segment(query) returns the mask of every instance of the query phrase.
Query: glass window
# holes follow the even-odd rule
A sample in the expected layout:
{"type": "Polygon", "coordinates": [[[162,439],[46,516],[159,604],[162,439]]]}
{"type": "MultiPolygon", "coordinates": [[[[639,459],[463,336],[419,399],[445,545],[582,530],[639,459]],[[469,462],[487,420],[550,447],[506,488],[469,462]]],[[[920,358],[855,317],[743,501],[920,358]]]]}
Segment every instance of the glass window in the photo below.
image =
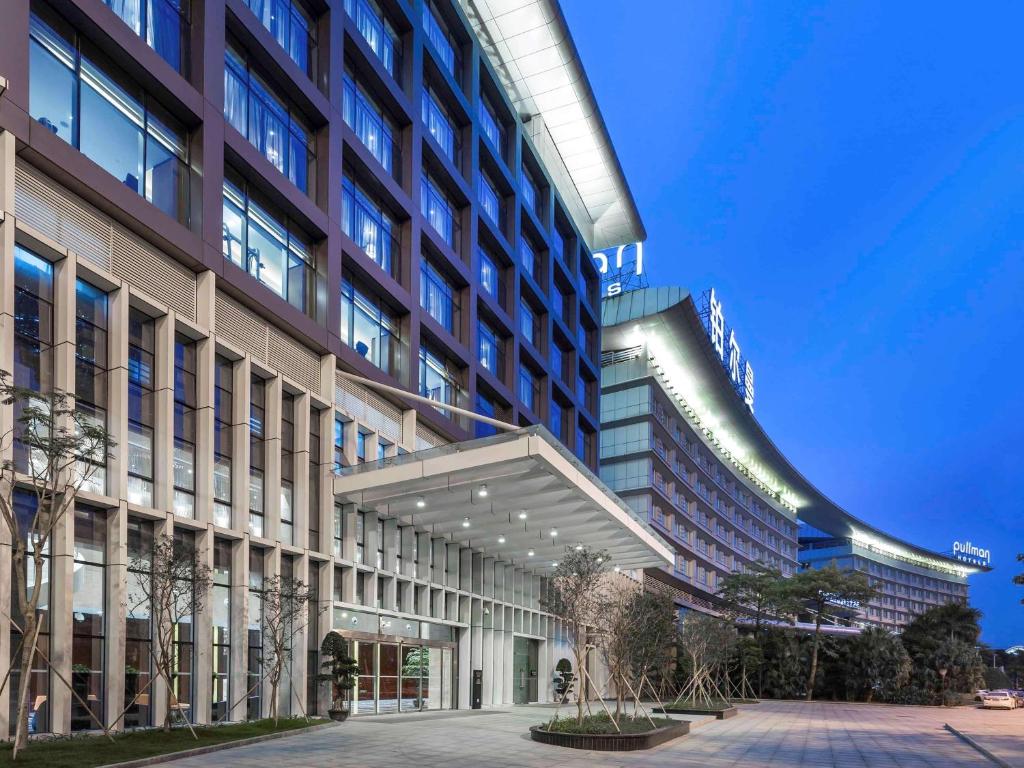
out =
{"type": "Polygon", "coordinates": [[[503,343],[492,328],[485,322],[481,320],[478,324],[478,351],[480,363],[483,368],[502,378],[504,373],[504,357],[502,349],[503,343]]]}
{"type": "MultiPolygon", "coordinates": [[[[108,301],[106,293],[86,282],[76,280],[76,343],[75,408],[83,420],[103,429],[107,429],[108,301]]],[[[79,465],[83,480],[82,489],[102,494],[106,492],[106,457],[102,449],[91,456],[82,456],[79,465]]]]}
{"type": "Polygon", "coordinates": [[[212,661],[211,722],[219,722],[227,719],[231,702],[230,694],[231,626],[231,551],[232,545],[230,541],[215,538],[214,545],[214,564],[212,576],[211,612],[212,616],[212,661]]]}
{"type": "Polygon", "coordinates": [[[543,213],[542,199],[531,174],[525,166],[521,170],[521,188],[524,205],[530,210],[534,212],[538,217],[542,217],[543,213]]]}
{"type": "Polygon", "coordinates": [[[479,116],[481,132],[491,144],[500,158],[504,159],[505,153],[505,127],[498,118],[488,99],[482,95],[479,104],[479,116]]]}
{"type": "Polygon", "coordinates": [[[308,476],[308,544],[310,551],[320,552],[320,521],[321,499],[321,411],[311,405],[309,417],[310,432],[308,444],[309,455],[308,476]]]}
{"type": "Polygon", "coordinates": [[[343,341],[383,371],[396,376],[399,371],[401,335],[399,321],[376,296],[370,295],[357,286],[350,276],[343,276],[341,291],[341,337],[343,341]]]}
{"type": "Polygon", "coordinates": [[[268,288],[308,315],[314,317],[316,309],[315,285],[316,281],[315,258],[312,247],[305,238],[295,230],[287,219],[277,216],[251,197],[248,185],[226,179],[223,188],[223,252],[226,258],[245,270],[268,288]]]}
{"type": "Polygon", "coordinates": [[[460,308],[456,290],[452,285],[434,266],[427,258],[421,258],[420,298],[421,305],[440,325],[457,336],[460,324],[460,308]]]}
{"type": "Polygon", "coordinates": [[[252,69],[250,64],[238,50],[229,45],[225,55],[225,92],[224,115],[226,120],[253,144],[259,152],[300,190],[307,193],[313,188],[311,176],[315,165],[315,145],[311,130],[295,109],[286,105],[252,69]]]}
{"type": "Polygon", "coordinates": [[[74,531],[75,541],[72,583],[73,602],[72,685],[81,698],[88,704],[88,709],[73,696],[71,706],[71,730],[95,729],[97,721],[103,722],[105,717],[104,708],[106,690],[104,685],[105,605],[106,516],[103,511],[81,506],[74,510],[74,531]]]}
{"type": "Polygon", "coordinates": [[[537,413],[540,403],[540,386],[539,377],[535,374],[524,364],[520,364],[519,373],[519,396],[522,403],[531,411],[537,413]]]}
{"type": "Polygon", "coordinates": [[[485,173],[480,172],[479,177],[479,201],[483,212],[501,231],[502,225],[502,202],[495,188],[485,173]]]}
{"type": "Polygon", "coordinates": [[[196,347],[194,342],[180,334],[176,334],[175,340],[174,427],[174,460],[173,465],[174,509],[175,515],[194,518],[195,494],[196,420],[197,396],[196,373],[196,347]]]}
{"type": "Polygon", "coordinates": [[[540,321],[532,307],[525,301],[520,299],[520,331],[524,338],[539,349],[540,347],[540,321]]]}
{"type": "Polygon", "coordinates": [[[442,105],[436,94],[430,87],[426,86],[423,90],[421,105],[421,115],[423,123],[427,131],[440,147],[444,155],[460,168],[460,146],[458,129],[449,113],[442,105]]]}
{"type": "MultiPolygon", "coordinates": [[[[126,727],[139,727],[151,724],[151,697],[146,695],[150,689],[149,683],[152,675],[152,636],[151,605],[130,598],[126,603],[125,679],[123,706],[128,708],[123,721],[126,727]]],[[[139,593],[138,582],[146,576],[154,539],[152,522],[129,517],[127,522],[128,594],[139,593]]]]}
{"type": "Polygon", "coordinates": [[[400,250],[399,229],[379,204],[357,184],[347,176],[342,179],[342,229],[368,256],[386,272],[394,277],[398,278],[398,271],[400,250]]]}
{"type": "Polygon", "coordinates": [[[424,346],[420,347],[419,362],[419,375],[420,395],[435,401],[450,405],[456,405],[460,391],[459,372],[455,364],[424,346]]]}
{"type": "Polygon", "coordinates": [[[127,446],[128,480],[128,500],[133,503],[149,507],[153,506],[154,452],[154,401],[155,329],[154,320],[134,308],[129,310],[128,410],[128,435],[127,446]]]}
{"type": "Polygon", "coordinates": [[[344,453],[344,442],[345,422],[341,419],[335,416],[334,423],[334,442],[333,446],[334,454],[334,469],[336,473],[340,471],[342,467],[346,465],[344,453]]]}
{"type": "Polygon", "coordinates": [[[280,504],[280,539],[283,543],[294,544],[294,509],[293,504],[294,500],[295,452],[295,396],[287,392],[283,392],[281,400],[281,479],[280,504]]]}
{"type": "Polygon", "coordinates": [[[342,84],[343,94],[342,117],[364,145],[390,176],[400,180],[401,166],[400,144],[393,138],[397,132],[391,120],[386,116],[384,111],[363,87],[352,69],[346,66],[342,84]]]}
{"type": "Polygon", "coordinates": [[[388,73],[396,78],[401,69],[401,40],[379,5],[375,0],[345,0],[344,4],[346,12],[355,22],[357,28],[388,73]]]}
{"type": "Polygon", "coordinates": [[[214,440],[214,524],[229,529],[232,525],[232,477],[233,455],[233,389],[234,367],[230,360],[218,355],[215,362],[214,440]]]}
{"type": "Polygon", "coordinates": [[[111,67],[100,66],[82,53],[80,35],[33,12],[30,23],[29,109],[34,119],[79,150],[134,191],[180,222],[187,223],[189,176],[188,140],[184,129],[158,107],[144,91],[111,67]],[[58,26],[66,30],[63,34],[56,31],[58,26]]]}
{"type": "Polygon", "coordinates": [[[525,272],[539,282],[540,278],[537,269],[537,263],[536,254],[533,246],[526,237],[520,237],[519,250],[520,262],[525,272]]]}
{"type": "Polygon", "coordinates": [[[478,247],[479,261],[479,281],[481,290],[491,296],[499,299],[499,304],[504,307],[504,294],[500,271],[494,259],[482,247],[478,247]]]}
{"type": "Polygon", "coordinates": [[[183,75],[187,75],[187,56],[190,27],[190,0],[103,0],[120,18],[173,68],[183,75]]]}
{"type": "Polygon", "coordinates": [[[249,531],[253,536],[264,537],[265,489],[265,478],[266,464],[265,460],[266,416],[266,383],[255,375],[251,380],[250,389],[250,414],[249,418],[250,450],[249,485],[249,531]]]}
{"type": "MultiPolygon", "coordinates": [[[[493,401],[478,391],[477,396],[477,412],[482,415],[492,418],[497,418],[496,413],[496,407],[493,401]]],[[[497,433],[497,427],[480,421],[475,421],[475,436],[478,438],[489,436],[497,433]]]]}
{"type": "Polygon", "coordinates": [[[460,252],[460,229],[455,208],[446,196],[428,175],[423,175],[421,182],[421,213],[428,221],[430,225],[456,253],[460,252]]]}
{"type": "Polygon", "coordinates": [[[291,0],[245,0],[247,5],[300,69],[308,76],[312,77],[315,71],[316,49],[316,24],[299,4],[291,0]]]}
{"type": "Polygon", "coordinates": [[[456,41],[447,29],[447,25],[441,21],[432,1],[428,0],[423,4],[423,26],[428,39],[434,48],[442,66],[459,82],[460,78],[461,62],[459,58],[456,41]]]}

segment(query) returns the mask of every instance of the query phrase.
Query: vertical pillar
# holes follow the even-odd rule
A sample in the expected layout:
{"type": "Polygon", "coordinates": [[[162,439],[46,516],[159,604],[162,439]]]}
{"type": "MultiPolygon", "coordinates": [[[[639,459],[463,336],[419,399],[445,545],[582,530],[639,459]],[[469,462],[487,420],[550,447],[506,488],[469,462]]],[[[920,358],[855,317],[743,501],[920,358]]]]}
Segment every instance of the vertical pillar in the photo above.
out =
{"type": "Polygon", "coordinates": [[[154,479],[153,508],[164,511],[174,511],[173,498],[173,470],[174,430],[173,412],[174,404],[174,351],[175,321],[173,312],[156,319],[154,324],[155,340],[154,415],[154,433],[153,460],[154,479]]]}
{"type": "MultiPolygon", "coordinates": [[[[154,674],[153,681],[150,687],[151,715],[153,725],[158,726],[162,724],[167,714],[167,683],[163,678],[154,674]]],[[[173,536],[173,517],[169,515],[161,520],[155,520],[153,524],[154,541],[158,541],[163,537],[173,536]]],[[[154,639],[158,633],[170,633],[173,629],[169,626],[153,626],[151,629],[154,639]]],[[[155,638],[152,645],[154,656],[156,652],[157,644],[155,638]]]]}
{"type": "MultiPolygon", "coordinates": [[[[100,715],[106,724],[110,724],[121,712],[124,706],[126,643],[126,618],[128,597],[127,501],[121,500],[118,507],[107,511],[106,526],[108,547],[106,555],[106,571],[107,587],[105,613],[106,618],[104,656],[105,711],[100,715]]],[[[123,719],[116,724],[116,730],[123,730],[124,724],[123,719]]]]}
{"type": "Polygon", "coordinates": [[[318,514],[320,540],[318,552],[330,554],[332,546],[334,495],[333,450],[334,408],[325,408],[310,413],[310,418],[319,418],[320,436],[319,446],[320,452],[318,457],[310,456],[310,461],[316,460],[318,464],[319,488],[319,498],[315,509],[310,509],[310,514],[318,514]]]}
{"type": "Polygon", "coordinates": [[[230,641],[229,706],[228,720],[237,721],[246,719],[246,709],[247,697],[243,695],[248,688],[247,675],[248,588],[249,554],[248,536],[231,543],[231,563],[230,596],[231,610],[229,636],[230,641]]]}
{"type": "MultiPolygon", "coordinates": [[[[55,673],[51,675],[50,698],[51,729],[58,734],[70,733],[72,694],[61,678],[70,682],[72,673],[73,635],[74,506],[71,505],[54,528],[50,544],[51,569],[49,598],[50,664],[55,673]]],[[[54,390],[75,392],[75,304],[76,258],[72,252],[54,267],[54,344],[52,352],[54,390]]]]}
{"type": "MultiPolygon", "coordinates": [[[[194,666],[192,679],[193,683],[192,721],[198,724],[210,723],[212,694],[213,652],[212,642],[213,638],[212,627],[212,583],[203,594],[196,593],[196,600],[201,609],[193,618],[193,654],[194,666]]],[[[196,558],[207,567],[212,575],[214,560],[214,535],[212,527],[208,527],[196,532],[196,558]]]]}
{"type": "Polygon", "coordinates": [[[265,381],[264,456],[264,537],[272,541],[280,540],[281,528],[280,522],[281,504],[281,466],[282,462],[281,445],[282,387],[283,381],[279,375],[265,381]]]}
{"type": "MultiPolygon", "coordinates": [[[[7,131],[0,131],[0,212],[4,216],[0,222],[0,370],[13,373],[14,254],[15,235],[14,194],[15,136],[7,131]]],[[[0,526],[0,584],[12,584],[10,536],[6,526],[0,526]]],[[[0,739],[9,734],[10,688],[8,684],[0,693],[0,739]]],[[[11,654],[9,622],[6,618],[0,622],[0,659],[10,660],[11,654]]],[[[0,434],[7,434],[13,426],[13,405],[0,402],[0,434]]],[[[4,617],[10,616],[10,589],[0,589],[0,611],[4,617]]],[[[13,450],[9,440],[0,445],[0,462],[13,460],[13,450]]],[[[7,488],[0,488],[0,493],[7,493],[7,488]]]]}

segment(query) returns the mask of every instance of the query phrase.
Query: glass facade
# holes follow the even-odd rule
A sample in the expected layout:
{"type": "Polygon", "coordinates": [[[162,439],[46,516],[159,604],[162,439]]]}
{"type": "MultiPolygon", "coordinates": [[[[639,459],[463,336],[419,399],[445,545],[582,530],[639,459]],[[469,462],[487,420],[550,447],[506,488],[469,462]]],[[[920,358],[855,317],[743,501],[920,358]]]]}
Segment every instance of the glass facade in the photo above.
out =
{"type": "Polygon", "coordinates": [[[399,227],[393,223],[389,215],[357,184],[346,176],[342,181],[342,231],[347,235],[385,272],[397,278],[400,254],[399,227]]]}
{"type": "Polygon", "coordinates": [[[350,69],[346,68],[342,87],[343,103],[342,115],[346,124],[351,128],[362,143],[387,174],[399,180],[401,169],[400,145],[394,139],[396,132],[390,119],[373,98],[364,88],[350,69]]]}
{"type": "Polygon", "coordinates": [[[341,295],[341,339],[359,354],[386,373],[397,375],[400,369],[401,353],[401,339],[400,324],[379,298],[363,292],[349,276],[342,280],[341,295]]]}
{"type": "Polygon", "coordinates": [[[241,50],[228,47],[225,57],[224,94],[224,119],[247,139],[269,162],[300,190],[308,194],[313,187],[313,173],[316,157],[312,132],[295,109],[289,107],[251,67],[241,50]]]}
{"type": "Polygon", "coordinates": [[[129,315],[128,406],[128,437],[127,450],[128,472],[128,501],[143,506],[153,507],[154,459],[154,398],[155,376],[155,321],[140,311],[132,308],[129,315]]]}
{"type": "Polygon", "coordinates": [[[76,148],[128,187],[180,222],[188,223],[189,162],[188,137],[183,128],[138,86],[93,54],[77,33],[55,18],[34,14],[31,19],[29,82],[29,104],[31,116],[50,131],[76,148]]]}
{"type": "MultiPolygon", "coordinates": [[[[75,408],[82,420],[103,429],[108,429],[107,419],[108,385],[107,379],[108,361],[108,301],[106,293],[85,281],[76,280],[75,408]]],[[[107,456],[100,454],[80,457],[80,470],[84,479],[83,489],[100,494],[106,494],[106,470],[107,456]]]]}
{"type": "Polygon", "coordinates": [[[316,310],[316,261],[311,244],[287,219],[272,212],[270,208],[250,196],[248,185],[225,178],[223,190],[223,253],[226,258],[253,276],[262,284],[308,315],[314,315],[316,310]]]}
{"type": "Polygon", "coordinates": [[[246,4],[304,74],[311,77],[315,74],[316,52],[316,25],[304,8],[298,3],[291,0],[244,0],[246,4]]]}
{"type": "Polygon", "coordinates": [[[386,71],[393,77],[397,77],[401,63],[401,41],[379,4],[373,0],[345,0],[344,5],[346,13],[354,20],[357,28],[386,71]]]}
{"type": "Polygon", "coordinates": [[[176,334],[174,353],[175,376],[174,385],[174,457],[173,474],[174,496],[173,502],[175,514],[182,517],[195,518],[196,410],[197,406],[196,367],[196,344],[183,334],[176,334]]]}

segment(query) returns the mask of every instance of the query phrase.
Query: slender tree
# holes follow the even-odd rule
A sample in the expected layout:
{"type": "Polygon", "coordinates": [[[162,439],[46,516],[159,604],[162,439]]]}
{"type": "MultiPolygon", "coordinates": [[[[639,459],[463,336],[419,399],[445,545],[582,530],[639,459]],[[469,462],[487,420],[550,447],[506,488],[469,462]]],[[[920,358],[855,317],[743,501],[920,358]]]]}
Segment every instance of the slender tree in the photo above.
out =
{"type": "Polygon", "coordinates": [[[806,699],[812,701],[817,672],[822,622],[830,605],[859,605],[867,602],[877,593],[864,574],[850,570],[841,570],[834,563],[820,569],[809,568],[798,573],[787,581],[787,590],[792,598],[800,601],[812,614],[815,627],[813,637],[810,667],[807,680],[806,699]]]}
{"type": "Polygon", "coordinates": [[[170,535],[161,535],[155,539],[150,552],[144,552],[132,559],[129,573],[128,606],[131,611],[150,611],[154,645],[153,660],[156,676],[163,679],[166,685],[164,731],[169,732],[174,712],[180,712],[180,704],[174,691],[175,670],[176,664],[175,633],[194,623],[196,615],[202,611],[212,582],[210,567],[200,560],[194,547],[187,542],[177,541],[170,535]]]}
{"type": "Polygon", "coordinates": [[[746,571],[729,573],[722,578],[717,596],[722,602],[727,613],[738,619],[746,619],[753,622],[754,637],[760,639],[765,623],[770,620],[782,620],[792,622],[792,617],[798,607],[794,602],[791,591],[787,589],[786,582],[780,570],[756,562],[746,571]]]}
{"type": "Polygon", "coordinates": [[[577,712],[577,725],[582,724],[586,695],[585,667],[591,628],[599,624],[606,601],[605,577],[607,573],[609,558],[607,552],[581,548],[568,550],[556,567],[541,598],[541,604],[544,609],[564,621],[571,639],[577,682],[576,696],[577,712]]]}
{"type": "Polygon", "coordinates": [[[288,577],[273,576],[264,579],[263,588],[257,595],[262,607],[261,612],[264,656],[259,660],[265,676],[271,684],[270,710],[269,715],[277,726],[279,717],[278,710],[278,694],[282,677],[286,667],[292,658],[294,638],[306,626],[312,597],[309,587],[300,580],[288,577]]]}
{"type": "Polygon", "coordinates": [[[109,457],[113,442],[108,431],[88,414],[76,409],[73,395],[58,390],[42,393],[13,385],[9,373],[0,371],[0,402],[13,408],[15,415],[13,428],[0,437],[0,447],[7,458],[0,465],[0,511],[11,546],[12,574],[17,617],[9,617],[15,630],[20,633],[18,662],[16,726],[12,759],[28,744],[29,687],[32,659],[45,657],[38,645],[42,621],[39,605],[49,580],[44,576],[54,534],[67,523],[78,493],[87,486],[109,457]],[[32,504],[16,503],[19,490],[25,492],[32,504]]]}

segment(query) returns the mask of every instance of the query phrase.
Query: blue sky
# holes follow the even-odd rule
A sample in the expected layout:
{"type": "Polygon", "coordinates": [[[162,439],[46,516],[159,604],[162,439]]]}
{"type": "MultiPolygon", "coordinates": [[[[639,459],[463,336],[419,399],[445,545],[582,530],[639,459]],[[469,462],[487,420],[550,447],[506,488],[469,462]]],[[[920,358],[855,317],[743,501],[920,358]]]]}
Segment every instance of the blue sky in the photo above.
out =
{"type": "Polygon", "coordinates": [[[994,572],[971,579],[971,601],[985,612],[983,641],[998,646],[1024,642],[1024,588],[1012,586],[1016,552],[1024,550],[1021,483],[1024,436],[1024,307],[1024,91],[1021,87],[1023,5],[945,3],[628,0],[561,0],[649,234],[644,254],[652,284],[682,284],[695,293],[714,285],[757,373],[758,419],[787,455],[821,490],[856,515],[896,535],[942,552],[962,538],[992,549],[994,572]]]}

